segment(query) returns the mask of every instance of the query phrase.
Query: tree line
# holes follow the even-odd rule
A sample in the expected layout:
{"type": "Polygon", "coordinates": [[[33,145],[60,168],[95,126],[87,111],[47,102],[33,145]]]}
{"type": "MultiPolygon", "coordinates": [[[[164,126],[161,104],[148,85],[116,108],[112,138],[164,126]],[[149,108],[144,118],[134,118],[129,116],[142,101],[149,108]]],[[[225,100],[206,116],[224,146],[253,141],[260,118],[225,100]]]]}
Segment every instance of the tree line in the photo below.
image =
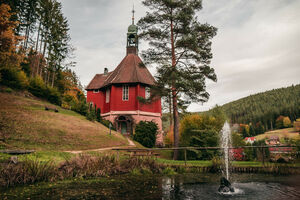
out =
{"type": "Polygon", "coordinates": [[[72,61],[74,55],[73,53],[74,49],[71,44],[71,40],[69,32],[69,26],[67,18],[63,15],[61,3],[56,0],[0,0],[0,75],[0,84],[18,90],[27,90],[37,97],[46,99],[52,103],[56,104],[68,109],[71,109],[81,114],[86,115],[89,109],[83,90],[83,88],[76,73],[72,69],[76,63],[72,61]]]}
{"type": "Polygon", "coordinates": [[[296,85],[293,85],[289,87],[276,89],[253,95],[231,102],[221,106],[225,113],[230,118],[232,123],[247,124],[246,129],[244,132],[248,130],[249,135],[252,136],[260,133],[264,131],[271,130],[274,128],[282,128],[290,126],[290,122],[296,121],[296,119],[300,117],[300,84],[296,85]]]}

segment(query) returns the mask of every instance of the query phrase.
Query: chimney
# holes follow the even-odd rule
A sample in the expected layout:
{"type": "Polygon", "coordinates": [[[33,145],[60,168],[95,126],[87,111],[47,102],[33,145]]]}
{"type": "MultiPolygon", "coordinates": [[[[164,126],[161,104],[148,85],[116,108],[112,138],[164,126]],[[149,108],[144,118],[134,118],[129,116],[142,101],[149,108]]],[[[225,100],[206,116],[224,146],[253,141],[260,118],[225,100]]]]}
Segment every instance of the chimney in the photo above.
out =
{"type": "Polygon", "coordinates": [[[108,68],[104,68],[104,75],[107,75],[108,73],[108,68]]]}

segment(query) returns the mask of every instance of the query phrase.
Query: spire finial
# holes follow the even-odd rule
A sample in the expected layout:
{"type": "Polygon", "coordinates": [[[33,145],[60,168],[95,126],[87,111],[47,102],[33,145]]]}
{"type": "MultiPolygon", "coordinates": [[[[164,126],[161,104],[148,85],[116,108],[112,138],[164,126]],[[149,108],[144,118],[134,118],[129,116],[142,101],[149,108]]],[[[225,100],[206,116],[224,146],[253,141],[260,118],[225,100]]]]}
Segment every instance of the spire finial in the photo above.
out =
{"type": "Polygon", "coordinates": [[[134,16],[135,10],[134,9],[134,5],[133,3],[132,16],[132,25],[134,25],[134,16]]]}

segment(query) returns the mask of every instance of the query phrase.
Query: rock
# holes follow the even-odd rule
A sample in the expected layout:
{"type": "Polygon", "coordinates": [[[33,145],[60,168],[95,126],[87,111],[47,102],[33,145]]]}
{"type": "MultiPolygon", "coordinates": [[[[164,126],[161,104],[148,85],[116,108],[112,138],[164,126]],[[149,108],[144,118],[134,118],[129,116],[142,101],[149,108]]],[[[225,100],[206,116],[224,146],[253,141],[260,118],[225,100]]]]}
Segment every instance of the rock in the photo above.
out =
{"type": "Polygon", "coordinates": [[[18,162],[18,157],[16,156],[12,156],[11,158],[10,156],[10,161],[15,164],[19,163],[18,162]]]}
{"type": "Polygon", "coordinates": [[[230,192],[234,192],[234,188],[232,187],[230,182],[224,177],[221,177],[220,181],[220,185],[218,191],[221,192],[225,193],[230,192]]]}

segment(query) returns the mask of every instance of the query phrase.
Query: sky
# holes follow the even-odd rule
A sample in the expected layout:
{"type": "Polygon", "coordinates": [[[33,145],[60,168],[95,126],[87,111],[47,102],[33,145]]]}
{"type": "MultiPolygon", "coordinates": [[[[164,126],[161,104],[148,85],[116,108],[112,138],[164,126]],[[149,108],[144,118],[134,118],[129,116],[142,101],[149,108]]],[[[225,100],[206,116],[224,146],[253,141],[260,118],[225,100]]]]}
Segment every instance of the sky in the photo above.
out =
{"type": "MultiPolygon", "coordinates": [[[[216,71],[218,82],[207,81],[207,90],[210,95],[209,101],[202,104],[193,103],[189,106],[188,111],[205,111],[216,105],[221,105],[249,95],[273,89],[299,84],[300,80],[300,0],[203,0],[203,9],[197,13],[198,18],[201,23],[208,23],[219,29],[212,41],[212,49],[213,57],[211,65],[216,71]]],[[[76,48],[75,55],[76,66],[74,70],[78,75],[83,86],[87,86],[96,73],[103,73],[105,66],[110,71],[114,70],[124,57],[126,53],[126,37],[127,29],[131,22],[131,12],[133,4],[135,8],[135,22],[146,14],[147,9],[142,5],[140,0],[61,0],[63,11],[69,22],[70,27],[71,43],[76,48]]],[[[146,50],[147,46],[144,41],[140,41],[139,50],[146,50]]],[[[151,73],[155,75],[155,67],[147,66],[151,73]]]]}

